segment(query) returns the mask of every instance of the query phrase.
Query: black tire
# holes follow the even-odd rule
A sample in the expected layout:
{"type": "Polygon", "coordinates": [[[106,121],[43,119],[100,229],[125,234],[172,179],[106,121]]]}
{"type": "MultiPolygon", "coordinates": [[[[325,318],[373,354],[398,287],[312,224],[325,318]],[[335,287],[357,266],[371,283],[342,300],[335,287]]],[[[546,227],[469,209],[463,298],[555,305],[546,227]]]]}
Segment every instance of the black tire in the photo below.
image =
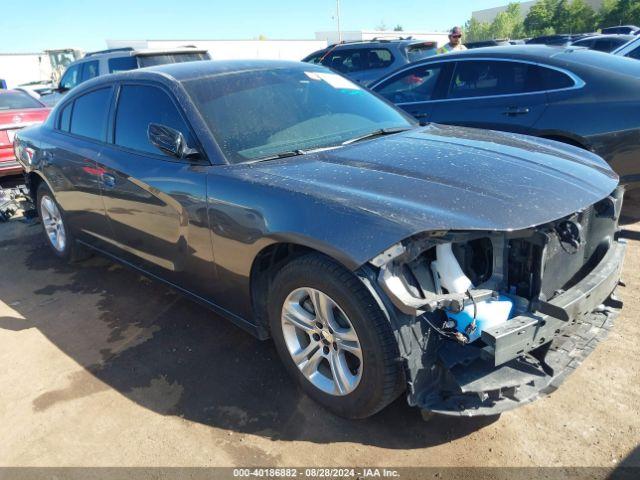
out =
{"type": "Polygon", "coordinates": [[[36,206],[38,215],[41,220],[42,230],[47,244],[56,256],[64,260],[71,262],[81,261],[91,256],[90,252],[86,249],[80,246],[75,240],[72,233],[68,227],[64,210],[60,206],[50,188],[43,182],[38,185],[37,191],[36,206]],[[57,207],[62,219],[62,226],[66,238],[65,247],[61,250],[55,248],[46,231],[41,210],[42,200],[45,196],[51,199],[57,207]]]}
{"type": "Polygon", "coordinates": [[[338,416],[352,419],[369,417],[381,410],[398,397],[406,387],[395,338],[387,319],[369,291],[354,274],[329,258],[319,254],[307,254],[288,263],[276,275],[269,296],[269,319],[272,336],[277,350],[287,370],[308,396],[338,416]],[[326,393],[311,383],[302,373],[291,357],[284,336],[281,318],[284,302],[292,291],[303,287],[315,289],[329,296],[347,316],[359,339],[363,357],[360,381],[353,391],[345,395],[339,396],[326,393]]]}

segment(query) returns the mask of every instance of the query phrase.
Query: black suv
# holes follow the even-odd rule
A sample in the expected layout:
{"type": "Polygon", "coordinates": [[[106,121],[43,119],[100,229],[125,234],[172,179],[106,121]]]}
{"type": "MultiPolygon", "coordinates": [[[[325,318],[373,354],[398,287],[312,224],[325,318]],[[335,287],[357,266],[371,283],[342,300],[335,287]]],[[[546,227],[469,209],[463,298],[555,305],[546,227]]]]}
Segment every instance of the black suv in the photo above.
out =
{"type": "Polygon", "coordinates": [[[409,38],[402,38],[397,40],[381,39],[374,39],[370,41],[340,43],[332,45],[322,50],[315,52],[303,59],[304,62],[323,65],[343,74],[354,80],[366,85],[374,81],[404,65],[437,54],[437,43],[432,41],[417,40],[409,38]]]}

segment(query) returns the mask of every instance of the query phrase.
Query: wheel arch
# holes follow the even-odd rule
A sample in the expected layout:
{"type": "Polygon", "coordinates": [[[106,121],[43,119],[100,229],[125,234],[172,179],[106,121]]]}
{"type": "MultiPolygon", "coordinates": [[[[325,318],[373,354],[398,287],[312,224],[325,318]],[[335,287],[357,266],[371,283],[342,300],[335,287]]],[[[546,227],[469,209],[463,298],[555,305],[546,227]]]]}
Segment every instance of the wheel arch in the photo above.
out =
{"type": "Polygon", "coordinates": [[[353,266],[350,261],[345,262],[343,256],[316,246],[311,246],[302,242],[283,239],[279,241],[275,241],[260,250],[253,260],[250,271],[250,280],[249,280],[251,303],[254,321],[258,329],[259,337],[265,339],[270,336],[268,324],[267,303],[272,282],[278,272],[284,265],[301,256],[314,253],[322,255],[339,264],[348,270],[353,271],[353,266]]]}
{"type": "Polygon", "coordinates": [[[33,170],[25,174],[26,185],[28,189],[31,199],[35,204],[37,201],[37,191],[40,185],[40,184],[44,183],[52,192],[53,190],[51,186],[44,176],[37,170],[33,170]]]}
{"type": "Polygon", "coordinates": [[[556,141],[577,147],[588,151],[592,151],[592,149],[588,142],[583,138],[577,135],[573,134],[569,132],[545,132],[537,135],[538,137],[550,140],[556,141]]]}

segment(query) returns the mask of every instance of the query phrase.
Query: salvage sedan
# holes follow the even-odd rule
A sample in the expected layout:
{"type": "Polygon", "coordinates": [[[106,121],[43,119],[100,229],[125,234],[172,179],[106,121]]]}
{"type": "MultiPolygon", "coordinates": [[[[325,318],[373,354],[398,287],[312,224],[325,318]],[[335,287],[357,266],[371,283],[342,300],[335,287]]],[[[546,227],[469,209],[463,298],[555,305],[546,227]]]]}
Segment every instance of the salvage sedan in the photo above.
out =
{"type": "Polygon", "coordinates": [[[589,150],[604,158],[618,174],[628,193],[640,196],[640,94],[640,64],[612,55],[580,48],[561,49],[541,46],[511,46],[468,50],[417,62],[391,74],[372,85],[373,90],[422,121],[519,133],[556,140],[589,150]]]}
{"type": "Polygon", "coordinates": [[[607,332],[620,305],[613,292],[618,284],[625,247],[617,238],[617,222],[623,198],[616,174],[598,156],[568,145],[518,135],[438,125],[420,127],[404,113],[368,91],[323,67],[290,62],[236,61],[168,65],[97,78],[77,87],[57,106],[45,124],[18,133],[16,147],[42,220],[44,236],[56,256],[73,260],[92,250],[105,254],[175,288],[262,339],[272,338],[287,371],[312,398],[337,414],[355,419],[375,414],[406,390],[409,403],[426,411],[454,415],[490,415],[521,405],[553,390],[607,332]]]}

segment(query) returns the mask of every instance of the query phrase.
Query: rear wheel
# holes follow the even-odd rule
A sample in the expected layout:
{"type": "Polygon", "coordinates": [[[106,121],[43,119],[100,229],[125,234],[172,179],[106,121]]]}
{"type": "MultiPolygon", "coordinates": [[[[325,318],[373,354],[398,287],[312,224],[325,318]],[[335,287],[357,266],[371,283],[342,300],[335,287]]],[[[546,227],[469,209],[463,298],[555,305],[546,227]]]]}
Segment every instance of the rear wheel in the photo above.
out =
{"type": "Polygon", "coordinates": [[[394,400],[402,390],[403,382],[394,335],[385,316],[369,292],[355,275],[328,258],[318,254],[310,254],[293,260],[276,275],[270,297],[270,325],[276,348],[288,371],[308,395],[334,413],[349,418],[363,418],[374,414],[394,400]]]}
{"type": "Polygon", "coordinates": [[[81,248],[75,241],[67,225],[64,213],[48,186],[43,182],[38,186],[37,193],[37,208],[47,243],[51,248],[56,256],[71,261],[75,261],[80,260],[89,256],[87,251],[81,248]]]}

